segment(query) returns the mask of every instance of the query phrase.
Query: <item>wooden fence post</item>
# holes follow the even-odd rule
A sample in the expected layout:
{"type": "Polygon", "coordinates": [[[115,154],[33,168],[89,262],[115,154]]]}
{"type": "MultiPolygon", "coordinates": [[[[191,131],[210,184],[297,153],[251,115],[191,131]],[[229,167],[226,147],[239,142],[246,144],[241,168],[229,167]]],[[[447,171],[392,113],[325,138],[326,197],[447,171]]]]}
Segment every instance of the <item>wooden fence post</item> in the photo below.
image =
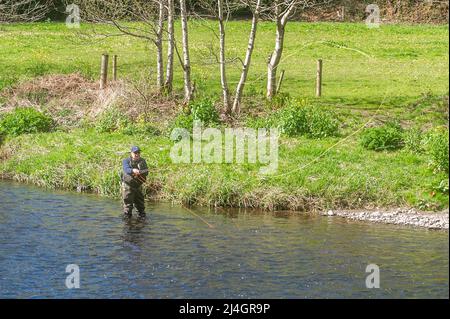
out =
{"type": "Polygon", "coordinates": [[[108,54],[102,54],[101,66],[100,83],[100,89],[104,89],[106,87],[107,83],[108,64],[108,58],[109,58],[108,54]]]}
{"type": "Polygon", "coordinates": [[[320,60],[317,60],[317,66],[316,85],[316,95],[317,97],[321,97],[322,93],[322,63],[323,65],[322,59],[318,59],[320,60]]]}

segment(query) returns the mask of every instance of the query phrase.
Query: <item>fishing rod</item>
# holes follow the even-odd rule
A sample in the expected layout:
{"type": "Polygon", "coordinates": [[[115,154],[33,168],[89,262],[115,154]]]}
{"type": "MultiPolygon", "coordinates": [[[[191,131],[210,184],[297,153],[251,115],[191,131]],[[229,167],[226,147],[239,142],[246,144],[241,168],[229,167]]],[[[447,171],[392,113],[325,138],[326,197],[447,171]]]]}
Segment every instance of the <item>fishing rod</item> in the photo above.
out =
{"type": "Polygon", "coordinates": [[[195,216],[202,221],[210,228],[215,228],[215,226],[209,223],[204,219],[193,211],[185,206],[182,206],[182,207],[193,215],[195,216]]]}

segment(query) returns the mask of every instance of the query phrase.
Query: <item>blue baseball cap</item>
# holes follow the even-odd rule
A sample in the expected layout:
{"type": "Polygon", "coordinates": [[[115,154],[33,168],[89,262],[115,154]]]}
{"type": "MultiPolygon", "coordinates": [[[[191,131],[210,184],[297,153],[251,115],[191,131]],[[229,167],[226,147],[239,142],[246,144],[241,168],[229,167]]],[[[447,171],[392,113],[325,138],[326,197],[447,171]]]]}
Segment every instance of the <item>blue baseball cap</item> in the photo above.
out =
{"type": "Polygon", "coordinates": [[[131,148],[131,152],[134,153],[140,153],[141,150],[140,149],[138,146],[134,146],[131,148]]]}

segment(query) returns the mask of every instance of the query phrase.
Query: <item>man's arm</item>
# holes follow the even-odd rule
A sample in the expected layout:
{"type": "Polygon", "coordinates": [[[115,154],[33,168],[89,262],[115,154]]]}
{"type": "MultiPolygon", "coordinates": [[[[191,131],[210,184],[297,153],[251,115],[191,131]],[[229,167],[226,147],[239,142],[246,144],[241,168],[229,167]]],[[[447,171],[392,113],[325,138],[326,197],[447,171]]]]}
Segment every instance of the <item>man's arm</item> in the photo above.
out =
{"type": "Polygon", "coordinates": [[[129,174],[127,175],[132,175],[133,171],[132,166],[131,168],[130,163],[128,159],[124,159],[122,164],[124,173],[129,174]]]}

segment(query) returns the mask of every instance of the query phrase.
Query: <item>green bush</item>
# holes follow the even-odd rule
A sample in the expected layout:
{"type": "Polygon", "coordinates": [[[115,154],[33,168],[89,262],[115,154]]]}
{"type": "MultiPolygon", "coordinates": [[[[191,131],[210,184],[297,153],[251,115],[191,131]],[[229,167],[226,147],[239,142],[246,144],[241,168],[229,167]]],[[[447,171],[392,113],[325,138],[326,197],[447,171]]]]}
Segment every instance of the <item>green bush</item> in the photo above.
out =
{"type": "Polygon", "coordinates": [[[170,132],[176,129],[186,129],[191,132],[195,121],[201,121],[202,125],[207,126],[216,126],[219,122],[219,115],[213,104],[211,100],[207,99],[202,100],[196,101],[191,102],[190,107],[190,114],[186,114],[184,111],[177,115],[173,121],[169,128],[170,132]]]}
{"type": "Polygon", "coordinates": [[[338,122],[334,116],[328,112],[325,111],[318,108],[311,108],[307,110],[308,130],[307,136],[314,138],[322,138],[332,136],[336,136],[338,132],[338,122]]]}
{"type": "Polygon", "coordinates": [[[14,135],[16,136],[21,134],[30,133],[47,132],[51,130],[53,126],[53,122],[52,118],[47,115],[32,108],[18,108],[13,111],[6,114],[1,118],[0,123],[0,135],[14,135]]]}
{"type": "Polygon", "coordinates": [[[449,174],[449,133],[447,129],[445,131],[437,133],[432,134],[427,145],[427,152],[431,158],[430,163],[433,168],[436,172],[444,172],[449,174]]]}
{"type": "Polygon", "coordinates": [[[389,122],[382,126],[378,127],[368,128],[363,131],[361,135],[361,143],[364,148],[371,150],[379,151],[388,150],[395,150],[401,148],[404,144],[403,135],[403,131],[400,125],[393,122],[389,122]]]}
{"type": "Polygon", "coordinates": [[[277,123],[279,128],[281,132],[288,136],[304,135],[308,132],[307,113],[306,108],[296,103],[293,103],[288,106],[280,110],[277,114],[277,123]]]}
{"type": "Polygon", "coordinates": [[[116,108],[112,108],[100,114],[102,115],[97,119],[95,126],[96,131],[100,133],[107,133],[125,130],[131,124],[130,120],[117,109],[116,108]]]}
{"type": "Polygon", "coordinates": [[[281,132],[289,136],[305,135],[312,138],[321,138],[331,136],[336,136],[338,133],[338,122],[333,114],[329,112],[326,112],[318,107],[307,106],[305,101],[291,101],[291,103],[286,107],[282,109],[277,113],[275,121],[281,132]]]}
{"type": "Polygon", "coordinates": [[[217,111],[214,106],[213,102],[209,99],[204,99],[200,100],[191,102],[190,107],[193,121],[197,120],[201,121],[205,125],[213,125],[219,123],[219,115],[217,111]]]}

